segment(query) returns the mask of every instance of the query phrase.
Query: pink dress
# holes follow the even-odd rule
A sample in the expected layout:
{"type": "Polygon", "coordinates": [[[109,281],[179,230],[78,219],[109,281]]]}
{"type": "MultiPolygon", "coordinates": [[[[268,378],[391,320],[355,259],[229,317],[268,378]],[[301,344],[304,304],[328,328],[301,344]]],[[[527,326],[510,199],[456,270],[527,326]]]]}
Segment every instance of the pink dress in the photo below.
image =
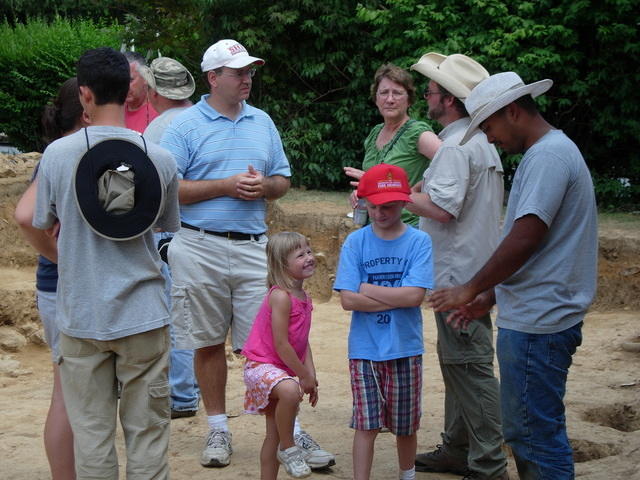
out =
{"type": "MultiPolygon", "coordinates": [[[[244,407],[246,413],[259,413],[268,405],[270,392],[280,381],[294,377],[295,373],[284,364],[279,357],[274,345],[271,324],[271,308],[269,304],[269,298],[272,291],[280,287],[274,286],[269,291],[262,303],[242,352],[247,359],[244,370],[244,379],[247,389],[245,394],[244,407]]],[[[311,298],[305,293],[305,301],[289,294],[291,301],[291,307],[288,331],[289,342],[296,352],[301,362],[305,362],[311,321],[311,313],[313,308],[311,298]]]]}

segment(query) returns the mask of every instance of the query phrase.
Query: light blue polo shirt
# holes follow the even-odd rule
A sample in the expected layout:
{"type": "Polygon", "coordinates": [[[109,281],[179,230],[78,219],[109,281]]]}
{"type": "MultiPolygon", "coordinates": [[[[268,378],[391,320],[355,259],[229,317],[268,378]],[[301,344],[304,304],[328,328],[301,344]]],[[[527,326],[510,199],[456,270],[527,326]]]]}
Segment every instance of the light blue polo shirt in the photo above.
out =
{"type": "MultiPolygon", "coordinates": [[[[207,180],[222,179],[247,171],[250,164],[265,177],[277,175],[287,177],[291,175],[290,167],[282,146],[282,141],[273,121],[265,112],[243,102],[242,110],[235,121],[223,116],[207,103],[208,95],[203,95],[198,103],[177,116],[166,129],[160,144],[172,153],[176,160],[179,178],[186,180],[207,180]]],[[[250,201],[223,196],[191,204],[180,204],[181,221],[205,229],[219,231],[233,231],[247,233],[264,233],[267,228],[265,223],[266,205],[264,198],[250,201]]]]}

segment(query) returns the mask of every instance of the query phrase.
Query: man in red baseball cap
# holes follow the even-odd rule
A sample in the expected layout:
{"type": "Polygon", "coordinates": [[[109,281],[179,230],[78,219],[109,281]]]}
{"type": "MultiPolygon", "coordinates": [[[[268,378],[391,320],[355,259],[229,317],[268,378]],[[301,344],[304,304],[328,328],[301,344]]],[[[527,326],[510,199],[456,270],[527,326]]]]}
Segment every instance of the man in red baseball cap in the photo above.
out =
{"type": "Polygon", "coordinates": [[[349,340],[349,361],[353,399],[353,414],[350,426],[355,430],[353,449],[353,478],[357,480],[368,479],[371,473],[375,439],[381,428],[386,427],[396,436],[400,480],[415,480],[414,462],[421,411],[422,365],[423,343],[421,305],[427,289],[433,288],[433,272],[430,237],[426,233],[403,223],[401,217],[403,207],[410,201],[410,189],[406,173],[401,167],[385,164],[379,164],[367,170],[360,180],[357,192],[358,198],[365,198],[371,223],[350,234],[342,247],[334,288],[340,295],[343,308],[352,312],[349,340]]]}

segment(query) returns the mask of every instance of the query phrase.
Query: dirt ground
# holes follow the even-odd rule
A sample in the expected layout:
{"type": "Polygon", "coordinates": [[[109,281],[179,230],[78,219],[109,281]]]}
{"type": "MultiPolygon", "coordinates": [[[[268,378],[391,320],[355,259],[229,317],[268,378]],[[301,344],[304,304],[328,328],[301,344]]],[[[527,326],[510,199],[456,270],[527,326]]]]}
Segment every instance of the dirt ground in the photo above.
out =
{"type": "MultiPolygon", "coordinates": [[[[570,372],[566,399],[569,435],[575,451],[577,477],[585,480],[640,479],[640,353],[632,351],[640,342],[640,230],[638,222],[631,225],[601,225],[600,237],[599,290],[596,302],[585,320],[583,344],[576,354],[570,372]]],[[[0,478],[26,480],[50,478],[42,440],[42,431],[51,392],[51,366],[49,353],[44,343],[34,303],[34,253],[21,239],[11,217],[15,204],[24,189],[37,156],[0,156],[0,339],[0,478]]],[[[343,195],[293,191],[271,208],[269,217],[270,231],[296,230],[309,236],[318,258],[318,271],[307,285],[313,296],[315,305],[311,338],[320,386],[320,401],[315,410],[304,403],[301,416],[303,426],[326,448],[336,454],[336,465],[310,478],[351,479],[351,449],[352,433],[348,427],[351,405],[346,355],[349,315],[343,311],[331,290],[339,246],[351,228],[343,195]]],[[[241,415],[243,388],[240,360],[232,357],[227,401],[234,438],[234,452],[231,466],[213,471],[199,466],[198,458],[206,428],[206,420],[202,411],[194,418],[173,420],[170,453],[172,479],[216,479],[259,478],[258,455],[264,432],[263,418],[241,415]]],[[[425,340],[423,418],[419,435],[419,450],[431,449],[439,442],[443,419],[443,386],[435,352],[435,327],[431,311],[424,308],[425,340]]],[[[397,479],[394,440],[392,434],[382,434],[378,437],[372,479],[397,479]]],[[[417,478],[427,480],[460,478],[452,475],[418,473],[417,478]]],[[[120,462],[125,463],[122,438],[119,432],[120,462]]],[[[518,478],[510,458],[509,468],[513,480],[518,478]]]]}

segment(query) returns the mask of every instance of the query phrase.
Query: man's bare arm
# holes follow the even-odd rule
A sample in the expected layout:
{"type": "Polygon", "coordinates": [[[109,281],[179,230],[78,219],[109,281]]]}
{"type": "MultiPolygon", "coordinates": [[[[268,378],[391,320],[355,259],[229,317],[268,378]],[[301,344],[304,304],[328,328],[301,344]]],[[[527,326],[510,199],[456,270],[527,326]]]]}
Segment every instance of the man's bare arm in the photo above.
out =
{"type": "Polygon", "coordinates": [[[273,175],[275,176],[266,177],[263,183],[264,187],[264,198],[268,200],[275,200],[285,195],[290,187],[290,178],[278,175],[273,175]]]}
{"type": "Polygon", "coordinates": [[[471,302],[478,294],[491,289],[508,278],[526,263],[543,241],[548,229],[547,225],[536,215],[530,214],[522,217],[515,221],[513,227],[481,270],[477,272],[471,280],[463,285],[434,291],[429,300],[429,304],[437,311],[448,311],[471,302]]]}
{"type": "Polygon", "coordinates": [[[223,196],[228,196],[234,198],[240,198],[244,200],[254,200],[261,198],[272,200],[282,197],[287,191],[290,185],[289,178],[278,175],[265,177],[249,164],[248,171],[224,179],[208,180],[180,180],[179,198],[180,204],[191,204],[223,196]]]}
{"type": "Polygon", "coordinates": [[[190,204],[199,202],[222,196],[228,196],[237,197],[235,187],[236,182],[233,176],[224,179],[210,180],[179,180],[179,200],[180,204],[190,204]]]}

